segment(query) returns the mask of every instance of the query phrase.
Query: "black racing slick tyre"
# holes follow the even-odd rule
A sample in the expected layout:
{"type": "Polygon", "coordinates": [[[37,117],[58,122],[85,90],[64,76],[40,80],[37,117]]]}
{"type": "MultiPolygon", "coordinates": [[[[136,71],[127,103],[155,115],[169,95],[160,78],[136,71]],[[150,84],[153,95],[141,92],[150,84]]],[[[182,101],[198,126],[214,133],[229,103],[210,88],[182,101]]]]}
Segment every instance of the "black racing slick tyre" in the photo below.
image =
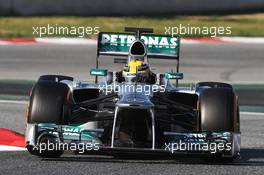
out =
{"type": "Polygon", "coordinates": [[[43,75],[39,77],[38,81],[48,81],[59,82],[63,80],[66,80],[73,81],[73,77],[60,75],[43,75]]]}
{"type": "Polygon", "coordinates": [[[204,87],[217,88],[228,88],[233,89],[232,86],[232,85],[226,83],[218,82],[200,82],[196,84],[196,89],[200,90],[199,89],[204,87]]]}
{"type": "Polygon", "coordinates": [[[68,119],[69,111],[67,108],[67,96],[69,92],[69,88],[66,84],[49,81],[38,81],[34,86],[32,90],[30,98],[30,102],[28,112],[28,118],[27,122],[30,123],[47,123],[62,124],[66,124],[68,119]]]}
{"type": "MultiPolygon", "coordinates": [[[[199,101],[200,107],[200,131],[205,132],[239,132],[239,114],[236,95],[234,93],[233,89],[228,87],[223,87],[221,88],[209,88],[205,89],[200,92],[200,103],[199,101]]],[[[223,157],[221,153],[219,154],[213,154],[208,157],[204,158],[205,161],[214,162],[231,162],[237,160],[238,156],[237,154],[230,157],[223,157]]]]}
{"type": "Polygon", "coordinates": [[[203,90],[200,95],[200,127],[201,131],[206,131],[219,132],[223,131],[228,132],[236,131],[236,125],[237,119],[236,115],[237,111],[236,98],[234,93],[232,89],[230,88],[210,88],[203,90]]]}

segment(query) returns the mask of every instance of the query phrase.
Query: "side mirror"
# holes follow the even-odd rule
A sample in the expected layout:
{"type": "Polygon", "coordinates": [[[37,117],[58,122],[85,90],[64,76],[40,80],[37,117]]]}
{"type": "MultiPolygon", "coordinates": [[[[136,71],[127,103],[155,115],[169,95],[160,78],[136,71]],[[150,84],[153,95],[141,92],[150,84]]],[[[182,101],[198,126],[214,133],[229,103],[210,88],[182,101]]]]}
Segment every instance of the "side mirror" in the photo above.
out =
{"type": "Polygon", "coordinates": [[[90,75],[97,76],[106,76],[108,74],[108,70],[106,69],[100,69],[92,68],[90,71],[90,75]]]}
{"type": "Polygon", "coordinates": [[[166,72],[165,74],[165,78],[168,80],[173,79],[177,79],[178,80],[179,79],[183,79],[183,73],[177,72],[176,73],[170,72],[166,72]]]}

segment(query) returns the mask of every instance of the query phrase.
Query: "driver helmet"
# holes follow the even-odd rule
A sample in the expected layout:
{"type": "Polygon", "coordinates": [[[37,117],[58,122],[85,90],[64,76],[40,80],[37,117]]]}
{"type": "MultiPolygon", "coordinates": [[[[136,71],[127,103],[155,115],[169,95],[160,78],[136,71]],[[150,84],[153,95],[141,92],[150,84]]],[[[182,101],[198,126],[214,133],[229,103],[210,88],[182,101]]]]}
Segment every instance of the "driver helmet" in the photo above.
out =
{"type": "Polygon", "coordinates": [[[137,77],[139,77],[139,79],[146,78],[149,76],[150,70],[149,66],[148,64],[144,62],[144,56],[130,56],[128,62],[124,68],[122,73],[124,78],[125,78],[126,82],[135,82],[137,77]]]}

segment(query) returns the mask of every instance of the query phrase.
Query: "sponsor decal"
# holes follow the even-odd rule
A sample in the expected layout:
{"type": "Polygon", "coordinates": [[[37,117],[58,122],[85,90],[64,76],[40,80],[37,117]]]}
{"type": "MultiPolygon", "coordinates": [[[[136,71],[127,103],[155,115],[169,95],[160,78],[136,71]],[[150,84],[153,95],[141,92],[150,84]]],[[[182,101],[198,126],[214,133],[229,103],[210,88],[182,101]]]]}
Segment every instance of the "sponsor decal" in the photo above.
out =
{"type": "MultiPolygon", "coordinates": [[[[178,37],[162,36],[146,36],[142,35],[141,38],[147,46],[147,47],[151,48],[152,47],[161,48],[165,47],[166,48],[174,48],[178,46],[178,37]]],[[[122,46],[130,46],[132,42],[136,40],[135,36],[131,35],[119,34],[107,34],[103,33],[101,37],[100,43],[104,45],[105,44],[109,44],[115,46],[119,45],[122,46]]]]}

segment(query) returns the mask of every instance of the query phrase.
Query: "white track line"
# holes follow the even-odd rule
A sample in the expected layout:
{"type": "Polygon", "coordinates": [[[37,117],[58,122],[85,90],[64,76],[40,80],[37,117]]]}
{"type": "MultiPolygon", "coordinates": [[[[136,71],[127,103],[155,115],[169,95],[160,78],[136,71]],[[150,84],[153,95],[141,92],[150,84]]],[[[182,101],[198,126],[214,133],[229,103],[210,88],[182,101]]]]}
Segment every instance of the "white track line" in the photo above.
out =
{"type": "Polygon", "coordinates": [[[12,43],[5,41],[1,41],[0,39],[0,45],[8,45],[12,44],[12,43]]]}
{"type": "Polygon", "coordinates": [[[78,45],[92,45],[97,44],[97,41],[95,40],[80,38],[35,38],[36,42],[39,43],[56,44],[61,44],[78,45]]]}
{"type": "Polygon", "coordinates": [[[240,112],[240,114],[245,115],[253,115],[260,116],[264,116],[264,113],[260,112],[240,112]]]}
{"type": "Polygon", "coordinates": [[[1,145],[0,146],[0,151],[25,151],[26,149],[27,148],[13,146],[1,145]]]}
{"type": "Polygon", "coordinates": [[[0,103],[4,103],[13,104],[28,104],[28,101],[24,101],[14,100],[0,100],[0,103]]]}
{"type": "Polygon", "coordinates": [[[264,38],[262,37],[222,37],[221,39],[226,42],[230,42],[241,43],[246,43],[259,44],[263,44],[264,42],[264,38]]]}

